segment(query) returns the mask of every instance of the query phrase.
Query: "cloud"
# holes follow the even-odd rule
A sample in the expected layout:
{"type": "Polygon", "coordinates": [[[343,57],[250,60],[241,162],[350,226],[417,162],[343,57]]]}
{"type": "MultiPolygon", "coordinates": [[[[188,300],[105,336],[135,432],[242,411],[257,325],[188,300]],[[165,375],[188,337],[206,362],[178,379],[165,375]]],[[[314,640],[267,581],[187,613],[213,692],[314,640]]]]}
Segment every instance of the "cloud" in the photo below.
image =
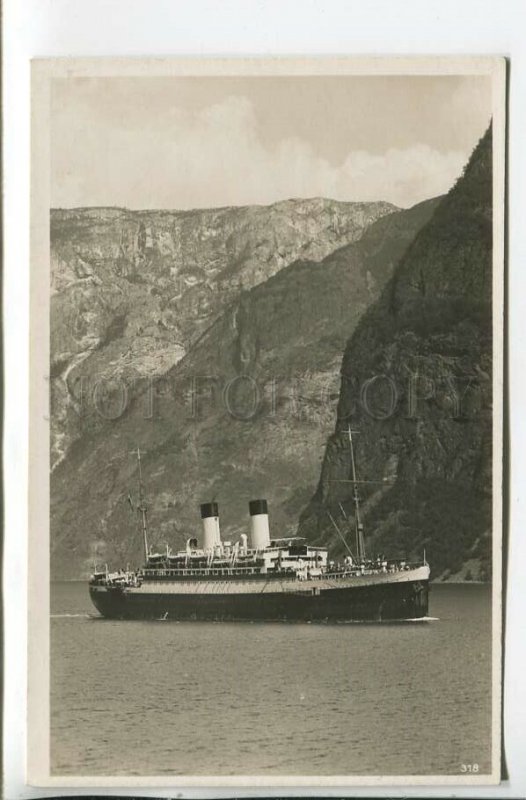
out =
{"type": "Polygon", "coordinates": [[[295,137],[282,139],[272,145],[263,143],[258,131],[258,120],[253,106],[245,96],[233,95],[195,112],[170,106],[156,116],[141,118],[141,125],[131,126],[124,115],[121,120],[93,113],[93,108],[62,108],[55,121],[53,145],[53,206],[117,205],[135,208],[187,208],[270,203],[291,197],[323,196],[346,201],[386,200],[405,207],[447,191],[458,177],[470,154],[459,151],[441,152],[423,143],[402,149],[389,149],[379,155],[351,148],[339,165],[331,163],[314,150],[311,142],[295,137]]]}
{"type": "Polygon", "coordinates": [[[376,199],[383,190],[384,198],[402,206],[410,206],[423,199],[439,195],[448,191],[460,174],[469,155],[458,151],[451,151],[443,153],[424,144],[418,144],[406,149],[391,149],[379,156],[370,154],[364,151],[351,153],[346,158],[342,171],[342,180],[349,191],[354,183],[363,199],[376,199]]]}

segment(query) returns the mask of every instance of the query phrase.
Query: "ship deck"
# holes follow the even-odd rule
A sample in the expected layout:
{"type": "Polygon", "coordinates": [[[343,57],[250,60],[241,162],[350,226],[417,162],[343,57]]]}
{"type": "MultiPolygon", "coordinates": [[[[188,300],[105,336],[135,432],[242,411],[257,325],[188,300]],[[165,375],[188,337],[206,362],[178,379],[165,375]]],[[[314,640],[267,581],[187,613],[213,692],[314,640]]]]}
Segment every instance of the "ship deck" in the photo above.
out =
{"type": "MultiPolygon", "coordinates": [[[[143,595],[148,594],[249,594],[278,593],[311,594],[315,591],[385,585],[417,581],[427,581],[429,577],[429,567],[425,564],[418,567],[386,573],[381,571],[359,574],[355,572],[327,574],[317,577],[300,580],[296,576],[284,577],[262,574],[248,578],[241,578],[237,576],[204,576],[198,579],[191,576],[175,579],[167,575],[146,577],[140,586],[125,587],[126,593],[143,595]]],[[[101,585],[101,590],[108,590],[101,585]]]]}

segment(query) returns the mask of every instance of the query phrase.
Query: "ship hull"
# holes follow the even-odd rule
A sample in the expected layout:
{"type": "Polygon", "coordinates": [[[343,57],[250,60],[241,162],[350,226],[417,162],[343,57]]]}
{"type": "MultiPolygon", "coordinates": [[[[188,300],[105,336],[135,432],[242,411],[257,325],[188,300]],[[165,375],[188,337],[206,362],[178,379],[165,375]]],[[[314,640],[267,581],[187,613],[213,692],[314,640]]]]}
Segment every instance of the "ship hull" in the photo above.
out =
{"type": "Polygon", "coordinates": [[[200,587],[196,584],[179,586],[172,584],[146,585],[140,588],[100,587],[90,586],[90,595],[95,606],[104,617],[116,619],[149,619],[221,621],[302,621],[325,622],[362,621],[399,621],[426,617],[428,613],[428,571],[413,574],[397,580],[368,580],[359,577],[352,582],[340,581],[296,582],[292,585],[274,587],[267,582],[261,585],[241,586],[226,585],[220,588],[210,584],[200,587]]]}

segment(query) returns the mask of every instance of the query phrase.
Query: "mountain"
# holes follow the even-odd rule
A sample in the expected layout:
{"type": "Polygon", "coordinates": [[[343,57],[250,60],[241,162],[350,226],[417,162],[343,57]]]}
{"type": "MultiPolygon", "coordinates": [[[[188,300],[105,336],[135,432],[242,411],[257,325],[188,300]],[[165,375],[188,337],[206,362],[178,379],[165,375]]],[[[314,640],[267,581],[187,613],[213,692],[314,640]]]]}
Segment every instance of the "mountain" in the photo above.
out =
{"type": "Polygon", "coordinates": [[[54,209],[51,213],[50,243],[51,247],[51,451],[53,467],[65,457],[72,442],[82,435],[81,409],[89,396],[93,405],[104,405],[105,395],[135,394],[137,381],[162,375],[181,359],[218,316],[240,293],[268,279],[298,258],[319,260],[345,244],[355,241],[372,222],[395,209],[388,203],[344,203],[317,198],[306,200],[290,200],[266,206],[187,211],[133,211],[115,208],[54,209]]]}
{"type": "Polygon", "coordinates": [[[364,315],[345,348],[335,431],[327,441],[318,489],[301,514],[299,530],[313,541],[323,541],[341,552],[342,545],[328,517],[329,512],[345,527],[345,512],[352,525],[353,507],[349,482],[350,460],[346,429],[349,423],[358,431],[354,437],[360,479],[380,482],[361,485],[368,552],[411,558],[421,557],[424,547],[435,579],[489,579],[491,548],[492,410],[492,140],[490,128],[475,150],[463,174],[416,237],[377,300],[364,315]]]}
{"type": "Polygon", "coordinates": [[[100,414],[80,414],[79,434],[52,473],[52,567],[54,576],[78,576],[90,570],[93,559],[116,564],[141,558],[140,539],[127,499],[130,489],[134,498],[138,467],[131,452],[140,445],[144,478],[149,499],[150,536],[154,546],[181,546],[187,536],[199,530],[198,504],[215,497],[220,503],[223,538],[236,537],[247,528],[247,500],[259,495],[269,498],[273,531],[287,532],[296,528],[298,516],[313,491],[319,473],[321,452],[332,425],[341,356],[349,334],[368,307],[378,298],[399,259],[439,203],[434,199],[406,211],[393,211],[369,225],[361,237],[318,261],[302,259],[284,267],[254,287],[243,290],[189,346],[184,356],[154,381],[140,379],[123,412],[99,421],[100,414]]]}

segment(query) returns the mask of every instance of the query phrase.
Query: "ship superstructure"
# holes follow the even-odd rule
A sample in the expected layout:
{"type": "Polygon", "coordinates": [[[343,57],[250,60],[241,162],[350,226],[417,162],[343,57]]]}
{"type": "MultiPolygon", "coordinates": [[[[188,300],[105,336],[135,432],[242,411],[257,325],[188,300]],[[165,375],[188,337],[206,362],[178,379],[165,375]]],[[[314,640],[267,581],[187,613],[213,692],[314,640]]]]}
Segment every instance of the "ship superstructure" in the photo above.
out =
{"type": "Polygon", "coordinates": [[[250,537],[243,533],[237,542],[221,539],[218,503],[210,502],[201,504],[202,532],[201,537],[189,536],[184,549],[173,552],[167,544],[165,552],[151,552],[148,542],[147,508],[143,490],[140,453],[138,449],[139,501],[136,507],[141,523],[145,556],[144,566],[136,571],[94,571],[89,585],[92,602],[103,616],[123,619],[337,621],[374,621],[422,618],[427,615],[429,567],[425,560],[415,563],[378,556],[372,559],[366,557],[351,428],[347,430],[351,454],[351,479],[355,512],[355,552],[344,539],[348,555],[338,563],[329,560],[327,548],[310,545],[304,537],[271,537],[267,503],[264,498],[249,501],[250,537]]]}

